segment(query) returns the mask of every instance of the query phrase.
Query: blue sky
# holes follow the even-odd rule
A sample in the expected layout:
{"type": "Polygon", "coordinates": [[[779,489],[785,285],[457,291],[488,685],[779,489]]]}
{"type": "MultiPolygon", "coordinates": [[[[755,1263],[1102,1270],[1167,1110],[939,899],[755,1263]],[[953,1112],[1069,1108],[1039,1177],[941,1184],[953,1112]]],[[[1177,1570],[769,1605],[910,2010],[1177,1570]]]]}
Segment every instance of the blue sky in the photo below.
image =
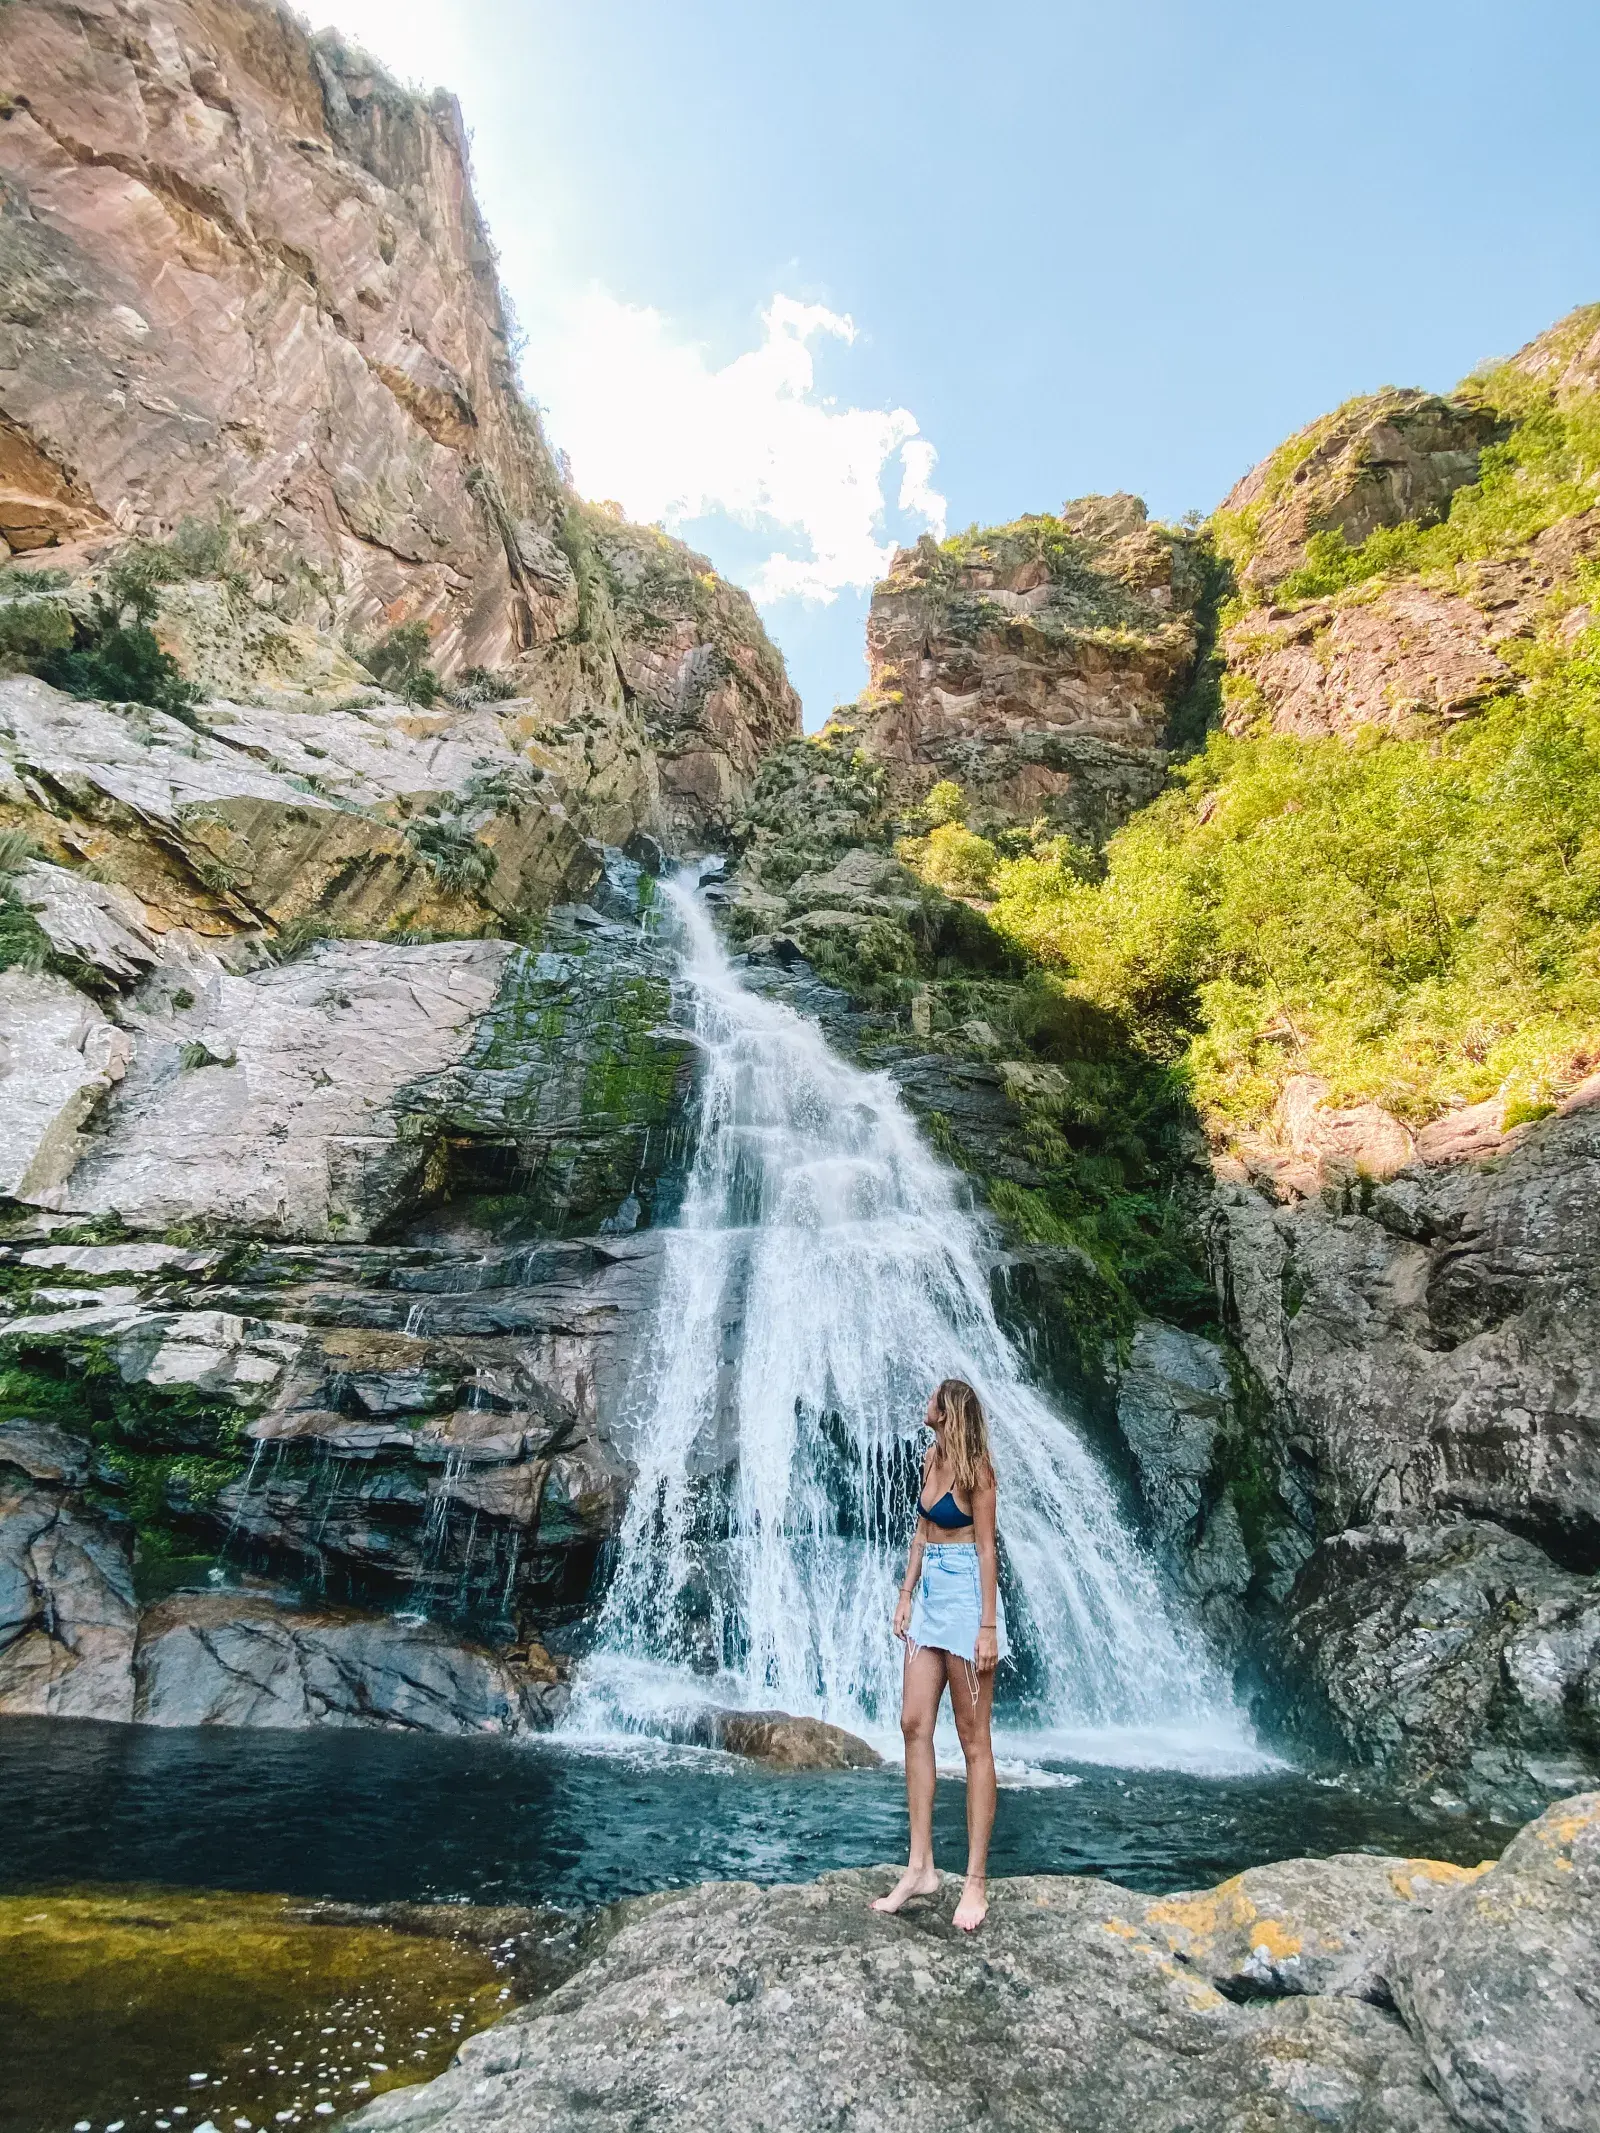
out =
{"type": "Polygon", "coordinates": [[[1443,388],[1600,291],[1600,10],[1582,0],[1393,0],[1320,8],[1147,0],[980,8],[947,0],[809,0],[806,6],[682,0],[311,0],[313,22],[334,21],[409,81],[454,89],[472,129],[477,182],[527,340],[525,379],[584,490],[668,523],[757,593],[815,724],[862,685],[862,627],[871,579],[892,544],[930,526],[990,523],[1100,489],[1132,488],[1161,516],[1211,508],[1240,474],[1296,427],[1353,393],[1391,382],[1443,388]]]}

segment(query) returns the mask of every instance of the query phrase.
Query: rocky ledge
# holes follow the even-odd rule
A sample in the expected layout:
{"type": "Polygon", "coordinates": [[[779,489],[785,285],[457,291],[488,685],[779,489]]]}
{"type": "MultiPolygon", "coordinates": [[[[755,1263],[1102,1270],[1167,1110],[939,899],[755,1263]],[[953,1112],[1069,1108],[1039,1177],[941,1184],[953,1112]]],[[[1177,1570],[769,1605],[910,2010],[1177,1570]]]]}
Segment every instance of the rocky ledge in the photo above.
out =
{"type": "Polygon", "coordinates": [[[1580,2133],[1600,2109],[1600,1972],[1592,1923],[1600,1886],[1600,1793],[1556,1806],[1518,1835],[1498,1864],[1475,1869],[1358,1854],[1255,1868],[1200,1894],[1150,1898],[1097,1879],[1037,1876],[996,1883],[988,1926],[968,1940],[949,1925],[954,1888],[896,1920],[867,1908],[893,1870],[845,1871],[797,1888],[720,1884],[623,1903],[611,1916],[598,1954],[551,1997],[470,2040],[438,2081],[385,2096],[351,2123],[364,2128],[494,2133],[499,2129],[761,2126],[768,2133],[966,2123],[1067,2133],[1258,2133],[1311,2126],[1374,2133],[1580,2133]]]}

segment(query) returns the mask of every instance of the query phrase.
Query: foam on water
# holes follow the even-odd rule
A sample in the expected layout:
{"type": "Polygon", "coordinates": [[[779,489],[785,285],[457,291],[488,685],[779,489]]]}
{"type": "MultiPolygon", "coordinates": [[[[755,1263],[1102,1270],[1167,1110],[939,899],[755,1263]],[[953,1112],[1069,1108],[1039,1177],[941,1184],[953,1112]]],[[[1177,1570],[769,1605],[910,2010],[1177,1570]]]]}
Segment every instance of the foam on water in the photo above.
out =
{"type": "Polygon", "coordinates": [[[1199,1635],[1176,1611],[1069,1412],[1034,1386],[992,1306],[984,1225],[966,1206],[960,1178],[925,1145],[889,1078],[851,1065],[793,1008],[750,991],[730,964],[692,882],[663,885],[682,938],[682,975],[703,1062],[696,1152],[679,1223],[667,1236],[663,1287],[634,1402],[632,1455],[638,1467],[593,1653],[582,1668],[566,1730],[590,1736],[670,1732],[694,1705],[735,1704],[819,1716],[896,1748],[901,1652],[888,1630],[906,1549],[927,1395],[943,1376],[971,1380],[987,1406],[999,1487],[1004,1593],[1016,1663],[1001,1676],[996,1745],[1011,1759],[1108,1761],[1235,1771],[1266,1762],[1199,1635]]]}

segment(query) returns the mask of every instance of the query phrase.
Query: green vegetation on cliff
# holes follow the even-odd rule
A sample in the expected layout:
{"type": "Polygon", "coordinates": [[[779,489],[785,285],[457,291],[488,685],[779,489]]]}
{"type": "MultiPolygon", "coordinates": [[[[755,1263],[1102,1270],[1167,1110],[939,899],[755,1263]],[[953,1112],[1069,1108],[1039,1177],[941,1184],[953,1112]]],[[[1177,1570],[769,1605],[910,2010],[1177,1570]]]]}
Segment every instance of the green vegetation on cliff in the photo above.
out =
{"type": "Polygon", "coordinates": [[[1071,992],[1119,1019],[1143,1048],[1182,1067],[1203,1113],[1220,1126],[1259,1124],[1292,1073],[1325,1075],[1334,1101],[1376,1100],[1414,1121],[1503,1090],[1514,1111],[1527,1116],[1584,1070],[1600,1017],[1600,630],[1591,629],[1533,685],[1528,698],[1506,697],[1463,729],[1409,739],[1212,738],[1169,791],[1112,839],[1102,877],[1085,879],[1078,853],[1050,850],[998,867],[994,925],[1066,978],[1071,992]]]}

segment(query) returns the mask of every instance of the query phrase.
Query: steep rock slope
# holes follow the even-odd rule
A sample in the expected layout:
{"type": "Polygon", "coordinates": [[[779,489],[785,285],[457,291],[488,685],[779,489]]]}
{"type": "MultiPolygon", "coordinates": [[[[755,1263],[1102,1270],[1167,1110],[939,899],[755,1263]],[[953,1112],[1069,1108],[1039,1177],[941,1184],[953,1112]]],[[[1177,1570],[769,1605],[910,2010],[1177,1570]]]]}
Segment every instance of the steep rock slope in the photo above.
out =
{"type": "MultiPolygon", "coordinates": [[[[6,552],[83,570],[120,534],[162,540],[187,523],[223,520],[233,535],[233,569],[164,589],[158,634],[207,694],[337,702],[367,678],[330,640],[361,643],[416,625],[442,678],[486,670],[561,764],[585,829],[612,839],[657,822],[658,791],[648,712],[660,695],[638,673],[657,647],[634,648],[590,562],[584,519],[519,388],[493,251],[471,191],[465,134],[453,99],[412,97],[331,32],[314,37],[276,0],[17,1],[0,36],[0,527],[6,552]]],[[[670,754],[693,753],[699,715],[727,787],[746,776],[770,736],[798,731],[798,707],[754,613],[718,584],[678,632],[679,663],[747,668],[742,690],[679,690],[670,754]]],[[[699,830],[698,795],[725,802],[714,777],[688,777],[666,828],[699,830]]]]}
{"type": "Polygon", "coordinates": [[[889,577],[875,589],[868,624],[869,685],[851,718],[868,753],[887,766],[895,799],[911,805],[942,779],[962,783],[980,826],[1043,821],[1097,842],[1162,785],[1168,719],[1193,665],[1203,579],[1189,538],[1151,523],[1137,497],[1080,498],[1060,511],[936,543],[929,536],[896,556],[889,577]]]}

